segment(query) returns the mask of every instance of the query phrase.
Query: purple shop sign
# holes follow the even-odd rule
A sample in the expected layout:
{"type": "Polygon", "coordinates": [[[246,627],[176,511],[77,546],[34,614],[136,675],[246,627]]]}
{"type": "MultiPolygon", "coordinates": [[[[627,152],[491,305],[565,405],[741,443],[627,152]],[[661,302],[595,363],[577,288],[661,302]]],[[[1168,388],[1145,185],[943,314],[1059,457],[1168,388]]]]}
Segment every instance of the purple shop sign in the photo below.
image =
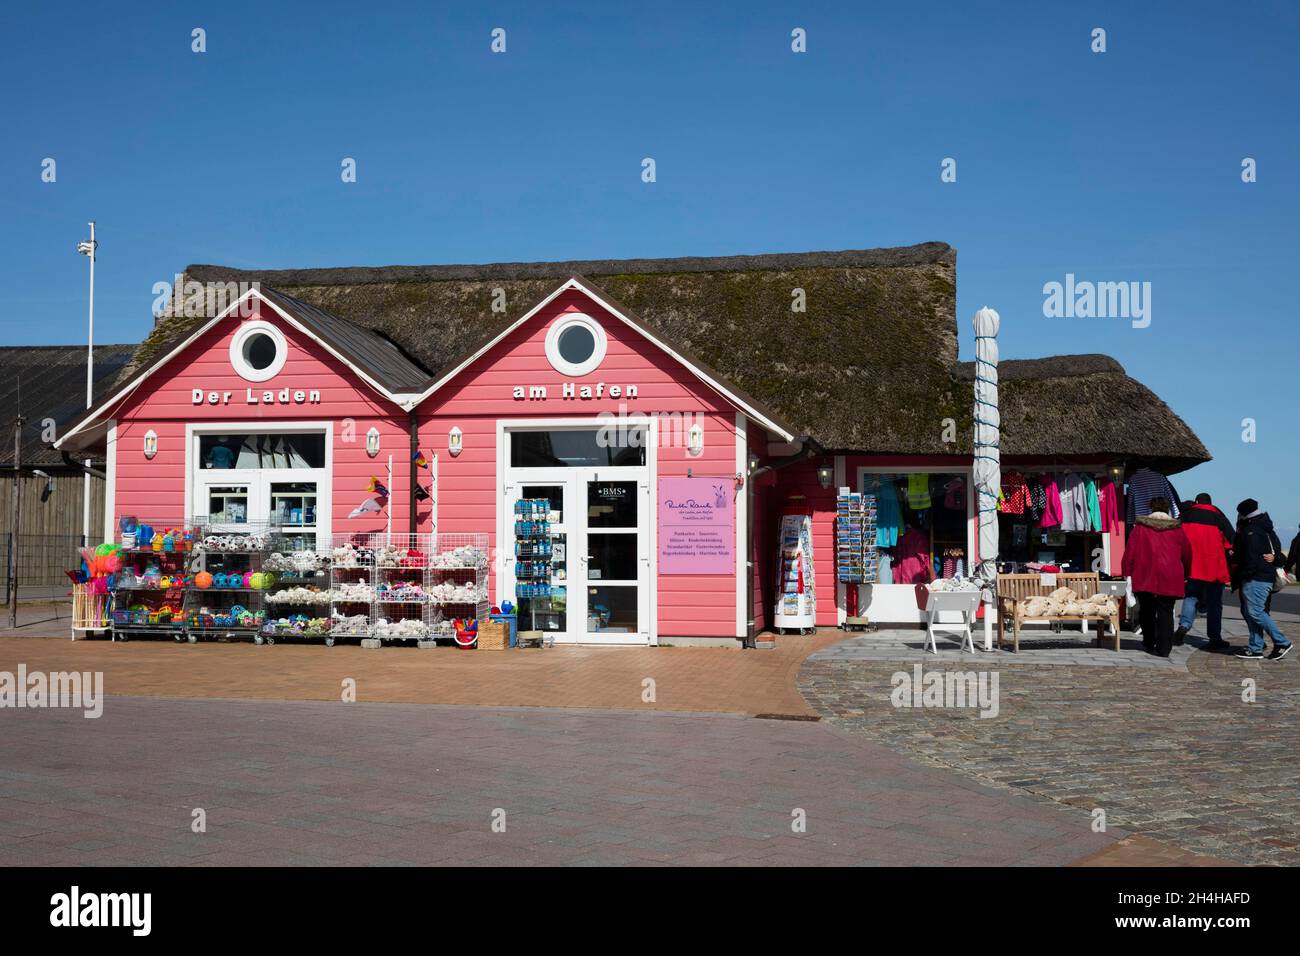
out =
{"type": "Polygon", "coordinates": [[[735,569],[734,479],[730,477],[702,478],[662,478],[658,483],[658,542],[660,574],[733,574],[735,569]]]}

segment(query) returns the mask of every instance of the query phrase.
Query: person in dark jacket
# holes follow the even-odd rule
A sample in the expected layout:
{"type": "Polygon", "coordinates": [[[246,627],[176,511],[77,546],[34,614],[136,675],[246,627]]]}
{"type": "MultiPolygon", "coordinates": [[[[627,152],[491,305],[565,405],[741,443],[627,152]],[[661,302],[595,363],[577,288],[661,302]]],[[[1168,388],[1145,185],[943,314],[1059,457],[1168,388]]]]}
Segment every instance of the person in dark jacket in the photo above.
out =
{"type": "Polygon", "coordinates": [[[1237,506],[1238,520],[1234,543],[1233,588],[1240,589],[1241,611],[1250,633],[1248,647],[1236,656],[1246,658],[1260,658],[1264,656],[1265,634],[1272,640],[1273,650],[1268,656],[1268,660],[1280,660],[1288,654],[1292,645],[1269,615],[1267,607],[1280,561],[1281,545],[1268,513],[1261,511],[1256,499],[1246,499],[1237,506]]]}
{"type": "Polygon", "coordinates": [[[1175,600],[1185,594],[1185,582],[1191,571],[1193,554],[1191,545],[1180,521],[1169,516],[1169,500],[1157,495],[1148,501],[1149,514],[1136,517],[1133,529],[1126,543],[1122,563],[1122,574],[1132,579],[1132,587],[1137,599],[1144,649],[1157,656],[1169,657],[1174,637],[1173,608],[1175,600]]]}
{"type": "Polygon", "coordinates": [[[1293,539],[1287,552],[1286,562],[1283,569],[1294,578],[1300,578],[1300,532],[1293,539]]]}
{"type": "Polygon", "coordinates": [[[1180,512],[1183,529],[1192,547],[1192,567],[1188,578],[1178,627],[1174,636],[1174,646],[1183,645],[1185,636],[1193,627],[1198,609],[1205,613],[1208,651],[1225,651],[1232,646],[1222,638],[1221,627],[1223,589],[1231,580],[1228,560],[1235,533],[1233,526],[1222,512],[1213,505],[1210,495],[1202,492],[1193,503],[1185,503],[1180,512]]]}

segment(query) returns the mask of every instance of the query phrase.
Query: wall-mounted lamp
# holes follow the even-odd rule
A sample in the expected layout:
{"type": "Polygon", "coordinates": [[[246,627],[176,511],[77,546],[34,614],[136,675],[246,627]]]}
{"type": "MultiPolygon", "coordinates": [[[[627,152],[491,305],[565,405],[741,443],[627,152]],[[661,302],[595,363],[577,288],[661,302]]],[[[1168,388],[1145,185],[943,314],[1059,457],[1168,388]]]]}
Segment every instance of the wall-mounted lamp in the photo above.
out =
{"type": "Polygon", "coordinates": [[[817,469],[817,477],[819,484],[822,489],[827,489],[831,486],[833,478],[833,467],[829,464],[822,464],[817,469]]]}
{"type": "Polygon", "coordinates": [[[372,458],[377,457],[380,451],[380,433],[376,427],[372,427],[367,431],[366,438],[366,452],[368,456],[372,458]]]}
{"type": "Polygon", "coordinates": [[[463,448],[463,433],[459,427],[453,427],[448,434],[448,451],[451,456],[455,457],[459,455],[463,448]]]}
{"type": "Polygon", "coordinates": [[[1124,466],[1119,464],[1114,464],[1108,467],[1109,476],[1113,484],[1118,487],[1123,484],[1124,472],[1124,466]]]}
{"type": "Polygon", "coordinates": [[[147,460],[151,460],[156,456],[158,448],[158,438],[157,433],[150,428],[143,437],[143,454],[147,460]]]}
{"type": "Polygon", "coordinates": [[[696,423],[688,430],[687,449],[688,453],[693,457],[697,457],[702,453],[704,446],[704,431],[702,425],[696,423]]]}

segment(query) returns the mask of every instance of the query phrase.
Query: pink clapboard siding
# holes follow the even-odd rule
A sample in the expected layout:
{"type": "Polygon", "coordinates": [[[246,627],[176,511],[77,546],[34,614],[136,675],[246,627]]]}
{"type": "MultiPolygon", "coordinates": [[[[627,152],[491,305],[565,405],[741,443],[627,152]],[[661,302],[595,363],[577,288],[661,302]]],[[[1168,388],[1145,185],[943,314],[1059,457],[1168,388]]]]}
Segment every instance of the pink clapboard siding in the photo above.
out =
{"type": "MultiPolygon", "coordinates": [[[[498,419],[557,418],[593,418],[601,412],[618,413],[623,404],[627,413],[699,413],[704,431],[704,452],[693,459],[682,446],[657,448],[658,477],[685,476],[689,467],[697,477],[733,477],[735,473],[735,409],[729,402],[694,377],[686,368],[578,289],[557,297],[505,342],[472,363],[427,400],[419,409],[421,440],[439,454],[438,521],[439,532],[489,532],[495,553],[496,510],[501,503],[504,477],[496,474],[496,427],[498,419]],[[551,368],[545,353],[545,332],[556,318],[572,311],[588,314],[602,324],[608,340],[607,355],[595,373],[569,380],[551,368]],[[561,398],[561,387],[568,380],[579,386],[605,382],[605,397],[587,400],[561,398]],[[447,433],[454,425],[463,431],[463,452],[454,459],[446,453],[447,433]],[[513,399],[513,388],[519,386],[546,385],[547,399],[513,399]],[[609,399],[609,385],[637,385],[636,399],[609,399]]],[[[734,575],[669,576],[657,577],[658,633],[667,636],[736,636],[736,586],[734,575]]],[[[494,562],[492,588],[497,595],[494,562]]]]}
{"type": "Polygon", "coordinates": [[[353,371],[260,302],[256,314],[245,320],[233,315],[220,322],[146,380],[111,413],[117,421],[115,515],[133,514],[142,519],[178,521],[184,517],[186,423],[332,422],[332,529],[335,535],[385,530],[384,515],[351,520],[346,516],[367,495],[366,486],[371,475],[385,481],[388,454],[393,454],[392,499],[393,531],[407,531],[410,457],[407,414],[366,385],[353,371]],[[282,372],[263,384],[242,380],[230,363],[229,344],[242,322],[260,318],[275,325],[284,333],[289,353],[282,372]],[[250,387],[259,398],[264,391],[320,391],[320,403],[249,405],[245,394],[250,387]],[[193,404],[192,389],[232,393],[229,404],[193,404]],[[365,450],[365,435],[373,425],[381,434],[380,456],[370,459],[365,450]],[[143,456],[143,435],[151,427],[158,435],[158,453],[151,462],[143,456]]]}

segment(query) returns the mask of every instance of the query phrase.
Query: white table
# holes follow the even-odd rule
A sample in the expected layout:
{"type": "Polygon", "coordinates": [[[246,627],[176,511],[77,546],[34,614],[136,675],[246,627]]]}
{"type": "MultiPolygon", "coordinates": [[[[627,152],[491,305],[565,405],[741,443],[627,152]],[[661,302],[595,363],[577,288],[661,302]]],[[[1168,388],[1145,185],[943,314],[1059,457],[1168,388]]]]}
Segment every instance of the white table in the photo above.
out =
{"type": "Polygon", "coordinates": [[[937,646],[934,633],[939,629],[962,633],[961,651],[968,648],[974,654],[973,627],[982,592],[978,590],[960,591],[938,591],[930,590],[926,601],[927,625],[927,637],[926,648],[937,655],[937,646]],[[944,612],[953,612],[962,614],[962,621],[960,625],[948,625],[939,621],[939,615],[944,612]]]}

